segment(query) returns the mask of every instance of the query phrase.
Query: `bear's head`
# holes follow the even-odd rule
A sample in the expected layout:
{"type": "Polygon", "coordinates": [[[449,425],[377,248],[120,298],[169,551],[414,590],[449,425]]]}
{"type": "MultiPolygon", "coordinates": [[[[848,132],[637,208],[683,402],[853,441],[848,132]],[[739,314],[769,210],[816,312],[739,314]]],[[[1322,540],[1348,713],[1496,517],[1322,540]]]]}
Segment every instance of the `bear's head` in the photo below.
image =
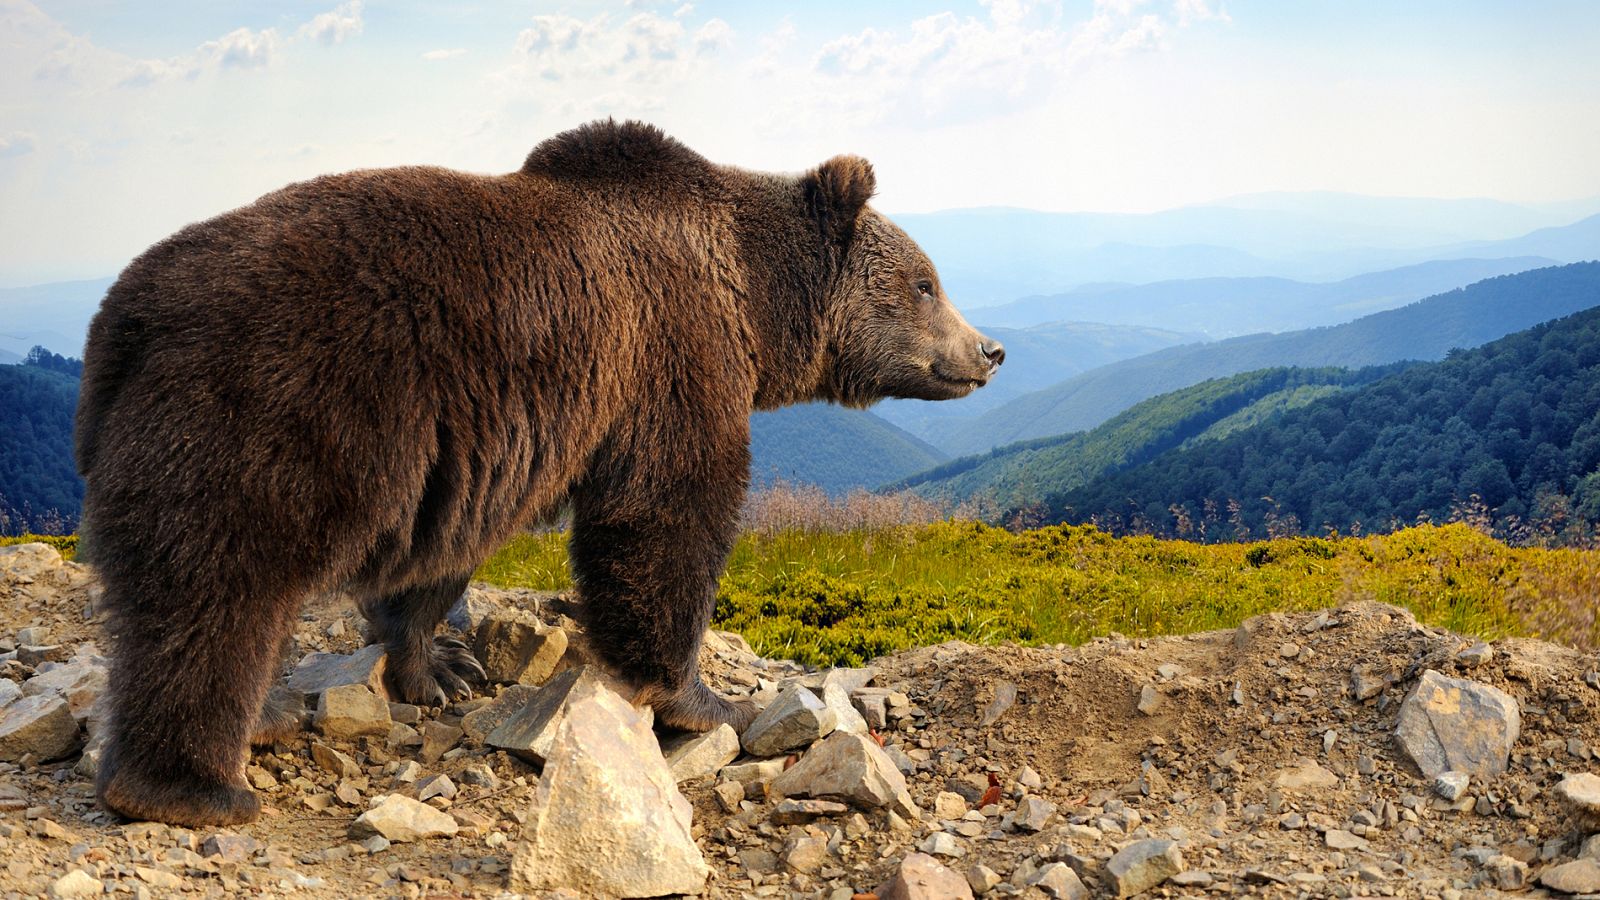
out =
{"type": "Polygon", "coordinates": [[[962,398],[988,382],[1004,359],[1004,348],[969,325],[943,291],[935,268],[925,253],[904,231],[866,204],[876,188],[872,165],[860,157],[840,156],[829,160],[801,179],[807,205],[833,250],[835,275],[827,290],[824,332],[829,354],[822,390],[824,398],[860,407],[888,397],[939,400],[962,398]]]}

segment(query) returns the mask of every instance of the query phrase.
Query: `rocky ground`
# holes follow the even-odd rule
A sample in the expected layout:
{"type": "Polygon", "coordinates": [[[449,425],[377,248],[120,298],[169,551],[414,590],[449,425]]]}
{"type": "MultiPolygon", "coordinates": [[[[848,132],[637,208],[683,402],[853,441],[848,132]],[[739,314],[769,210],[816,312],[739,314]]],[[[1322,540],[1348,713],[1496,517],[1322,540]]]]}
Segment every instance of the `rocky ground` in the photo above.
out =
{"type": "Polygon", "coordinates": [[[474,587],[451,614],[451,625],[492,676],[476,699],[435,710],[386,701],[379,650],[363,646],[357,614],[341,597],[322,598],[305,611],[282,686],[307,702],[308,728],[295,740],[255,752],[247,773],[268,807],[261,820],[231,831],[118,821],[93,804],[98,693],[106,680],[92,574],[39,545],[0,549],[0,896],[102,895],[663,896],[830,898],[1196,896],[1200,895],[1462,897],[1600,892],[1600,785],[1592,748],[1600,745],[1600,662],[1554,645],[1513,639],[1486,645],[1416,623],[1405,611],[1372,603],[1251,620],[1236,630],[1146,641],[1110,636],[1078,648],[934,646],[879,659],[869,668],[816,672],[754,655],[736,635],[709,634],[703,659],[710,683],[728,694],[752,696],[766,709],[741,739],[728,729],[701,736],[657,734],[594,659],[565,596],[474,587]]]}

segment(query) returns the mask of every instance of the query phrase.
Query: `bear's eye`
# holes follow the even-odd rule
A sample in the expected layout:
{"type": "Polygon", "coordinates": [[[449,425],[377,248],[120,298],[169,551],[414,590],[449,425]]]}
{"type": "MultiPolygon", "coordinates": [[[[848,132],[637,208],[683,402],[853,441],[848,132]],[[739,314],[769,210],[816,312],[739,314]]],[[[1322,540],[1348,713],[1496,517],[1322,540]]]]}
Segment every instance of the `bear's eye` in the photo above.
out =
{"type": "Polygon", "coordinates": [[[922,280],[916,283],[918,293],[921,299],[928,300],[933,299],[933,287],[930,281],[922,280]]]}

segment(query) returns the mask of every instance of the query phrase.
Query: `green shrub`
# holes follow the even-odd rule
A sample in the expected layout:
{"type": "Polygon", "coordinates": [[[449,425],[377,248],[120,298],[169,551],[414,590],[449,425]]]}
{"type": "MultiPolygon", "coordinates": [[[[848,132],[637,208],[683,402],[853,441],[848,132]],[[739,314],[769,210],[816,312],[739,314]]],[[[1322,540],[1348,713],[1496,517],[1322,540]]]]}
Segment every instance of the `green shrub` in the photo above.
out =
{"type": "MultiPolygon", "coordinates": [[[[979,643],[1074,644],[1114,631],[1137,637],[1231,627],[1259,612],[1319,609],[1353,598],[1374,599],[1412,609],[1424,622],[1487,638],[1524,634],[1558,639],[1585,649],[1600,646],[1600,627],[1590,606],[1600,578],[1600,551],[1513,548],[1462,525],[1415,527],[1388,535],[1340,539],[1290,538],[1246,544],[1205,545],[1146,537],[1114,538],[1090,526],[1057,526],[1014,533],[972,522],[949,521],[926,525],[840,532],[794,531],[745,535],[734,549],[718,592],[716,626],[742,633],[758,651],[815,665],[858,664],[883,653],[955,639],[979,643]]],[[[478,577],[501,585],[559,589],[571,586],[564,565],[564,535],[521,535],[485,564],[478,577]]]]}

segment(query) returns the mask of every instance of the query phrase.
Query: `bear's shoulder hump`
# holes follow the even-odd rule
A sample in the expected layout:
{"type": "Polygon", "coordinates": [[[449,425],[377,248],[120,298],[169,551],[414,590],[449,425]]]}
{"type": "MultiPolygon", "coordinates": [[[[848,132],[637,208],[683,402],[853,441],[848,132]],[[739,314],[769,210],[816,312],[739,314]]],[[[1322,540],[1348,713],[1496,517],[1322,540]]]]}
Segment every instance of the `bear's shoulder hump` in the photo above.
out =
{"type": "Polygon", "coordinates": [[[705,158],[652,125],[643,122],[606,119],[589,123],[556,135],[540,143],[528,156],[522,170],[526,173],[568,178],[608,180],[644,176],[679,177],[708,174],[713,167],[705,158]]]}

